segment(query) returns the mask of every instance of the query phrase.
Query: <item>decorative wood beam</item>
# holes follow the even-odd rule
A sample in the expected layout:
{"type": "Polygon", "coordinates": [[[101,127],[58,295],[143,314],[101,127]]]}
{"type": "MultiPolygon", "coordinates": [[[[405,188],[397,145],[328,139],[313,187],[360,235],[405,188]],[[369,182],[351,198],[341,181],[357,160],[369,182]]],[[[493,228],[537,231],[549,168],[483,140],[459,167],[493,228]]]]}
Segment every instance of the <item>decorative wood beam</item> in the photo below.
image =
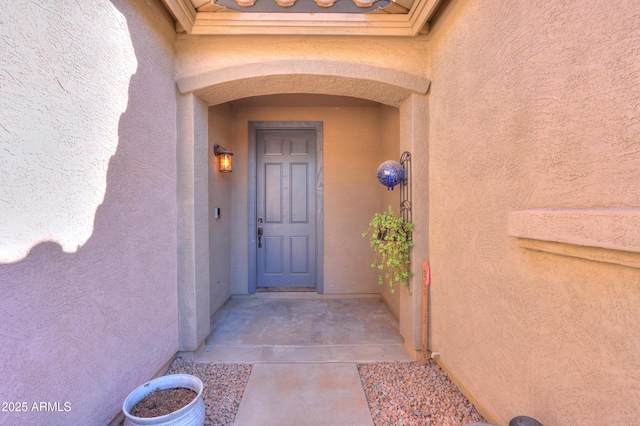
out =
{"type": "Polygon", "coordinates": [[[190,0],[163,0],[164,4],[180,25],[176,25],[176,30],[181,26],[184,31],[191,33],[195,22],[197,13],[190,0]]]}
{"type": "Polygon", "coordinates": [[[423,28],[436,11],[442,0],[416,0],[413,5],[412,9],[410,10],[409,21],[411,22],[412,30],[412,35],[416,35],[420,33],[423,28]]]}

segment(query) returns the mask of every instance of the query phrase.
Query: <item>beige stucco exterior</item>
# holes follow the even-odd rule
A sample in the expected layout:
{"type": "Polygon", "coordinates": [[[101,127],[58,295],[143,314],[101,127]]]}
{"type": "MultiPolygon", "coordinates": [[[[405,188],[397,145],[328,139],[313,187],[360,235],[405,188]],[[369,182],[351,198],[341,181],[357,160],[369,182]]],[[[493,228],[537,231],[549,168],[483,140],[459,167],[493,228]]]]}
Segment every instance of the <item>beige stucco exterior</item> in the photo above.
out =
{"type": "Polygon", "coordinates": [[[104,425],[114,418],[128,393],[155,374],[178,351],[176,228],[176,94],[174,73],[175,37],[169,16],[158,3],[151,7],[144,1],[97,1],[80,10],[77,4],[64,1],[12,4],[3,1],[0,34],[0,247],[0,402],[26,402],[27,412],[1,412],[0,424],[85,424],[104,425]],[[32,409],[41,402],[57,404],[50,412],[32,409]],[[27,230],[15,241],[10,232],[21,229],[27,230]]]}
{"type": "Polygon", "coordinates": [[[420,77],[426,77],[428,70],[428,47],[425,37],[404,38],[384,37],[330,37],[310,36],[306,37],[292,36],[221,36],[215,37],[179,35],[177,41],[177,65],[176,76],[178,80],[207,73],[250,64],[270,63],[276,61],[301,59],[305,61],[330,61],[392,69],[420,77]]]}
{"type": "Polygon", "coordinates": [[[6,7],[0,31],[0,161],[0,338],[0,401],[71,401],[71,412],[0,415],[0,424],[106,424],[116,415],[127,392],[156,373],[178,351],[195,351],[209,332],[209,319],[230,295],[248,292],[248,130],[250,121],[323,121],[324,225],[324,291],[331,294],[380,293],[400,319],[400,329],[409,349],[420,349],[421,311],[420,264],[431,261],[430,345],[440,363],[488,419],[504,426],[512,416],[527,414],[548,425],[634,424],[640,414],[640,239],[638,235],[640,210],[640,12],[635,1],[503,2],[455,0],[444,2],[429,27],[429,35],[414,37],[304,36],[179,36],[160,1],[99,0],[78,8],[62,1],[6,7]],[[414,238],[412,294],[401,288],[393,295],[377,285],[367,240],[360,236],[373,214],[397,202],[397,192],[388,192],[375,180],[376,165],[407,150],[412,153],[414,238]],[[364,106],[255,104],[234,102],[243,98],[283,93],[351,96],[378,103],[364,106]],[[212,148],[217,142],[234,152],[234,172],[219,174],[212,148]],[[221,219],[213,219],[214,208],[221,208],[221,219]],[[68,27],[83,37],[69,38],[68,27]]]}
{"type": "Polygon", "coordinates": [[[430,203],[430,241],[433,285],[431,289],[432,350],[440,352],[440,360],[489,417],[503,425],[516,414],[527,414],[547,425],[573,425],[634,424],[640,411],[640,321],[640,269],[592,260],[584,252],[604,245],[637,256],[640,147],[640,15],[637,2],[527,2],[453,1],[431,29],[430,38],[430,203]],[[555,254],[522,248],[518,237],[538,239],[541,249],[553,250],[553,242],[567,244],[555,254]]]}

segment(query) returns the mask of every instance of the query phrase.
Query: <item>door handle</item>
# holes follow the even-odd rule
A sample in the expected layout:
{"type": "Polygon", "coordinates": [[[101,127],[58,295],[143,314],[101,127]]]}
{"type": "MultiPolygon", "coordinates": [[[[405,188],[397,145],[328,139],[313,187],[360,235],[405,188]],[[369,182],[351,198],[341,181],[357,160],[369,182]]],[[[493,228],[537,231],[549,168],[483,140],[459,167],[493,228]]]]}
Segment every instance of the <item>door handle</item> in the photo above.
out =
{"type": "Polygon", "coordinates": [[[262,244],[261,240],[263,233],[263,229],[262,227],[258,227],[257,231],[258,239],[258,248],[262,248],[262,244]]]}

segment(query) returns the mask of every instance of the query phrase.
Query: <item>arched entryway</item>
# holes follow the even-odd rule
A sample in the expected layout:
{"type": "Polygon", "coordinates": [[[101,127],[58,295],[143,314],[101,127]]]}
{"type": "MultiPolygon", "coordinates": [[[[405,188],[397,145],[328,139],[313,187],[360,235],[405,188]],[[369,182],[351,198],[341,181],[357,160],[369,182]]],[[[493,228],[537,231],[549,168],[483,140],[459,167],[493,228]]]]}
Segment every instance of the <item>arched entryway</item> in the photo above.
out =
{"type": "MultiPolygon", "coordinates": [[[[180,349],[185,351],[196,350],[209,333],[210,300],[209,295],[209,192],[207,176],[209,165],[209,146],[208,121],[209,107],[248,97],[286,93],[299,93],[342,96],[366,99],[396,108],[399,112],[400,151],[410,151],[420,162],[414,168],[414,210],[413,219],[416,226],[415,238],[416,244],[413,251],[414,265],[421,266],[421,259],[426,259],[428,247],[428,103],[425,95],[430,83],[425,79],[390,69],[338,61],[285,60],[252,64],[224,69],[178,80],[179,96],[177,108],[178,122],[178,268],[180,349]]],[[[418,349],[420,331],[421,287],[412,283],[412,295],[401,292],[399,309],[400,331],[409,349],[418,349]]]]}

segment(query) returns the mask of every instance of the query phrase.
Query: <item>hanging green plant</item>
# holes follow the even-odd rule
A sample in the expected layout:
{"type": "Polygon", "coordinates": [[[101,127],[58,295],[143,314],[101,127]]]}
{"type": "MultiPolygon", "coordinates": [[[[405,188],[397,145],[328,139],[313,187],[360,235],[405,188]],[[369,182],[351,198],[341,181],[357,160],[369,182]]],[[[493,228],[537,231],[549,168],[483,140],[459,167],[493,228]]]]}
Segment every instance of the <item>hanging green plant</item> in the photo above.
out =
{"type": "Polygon", "coordinates": [[[395,293],[395,284],[400,283],[409,288],[409,278],[414,275],[409,269],[409,250],[414,244],[410,234],[414,229],[413,223],[406,222],[400,217],[395,216],[393,209],[389,205],[387,213],[376,213],[367,230],[361,236],[370,238],[370,244],[376,254],[371,267],[379,269],[378,282],[382,285],[386,280],[390,287],[391,292],[395,293]]]}

